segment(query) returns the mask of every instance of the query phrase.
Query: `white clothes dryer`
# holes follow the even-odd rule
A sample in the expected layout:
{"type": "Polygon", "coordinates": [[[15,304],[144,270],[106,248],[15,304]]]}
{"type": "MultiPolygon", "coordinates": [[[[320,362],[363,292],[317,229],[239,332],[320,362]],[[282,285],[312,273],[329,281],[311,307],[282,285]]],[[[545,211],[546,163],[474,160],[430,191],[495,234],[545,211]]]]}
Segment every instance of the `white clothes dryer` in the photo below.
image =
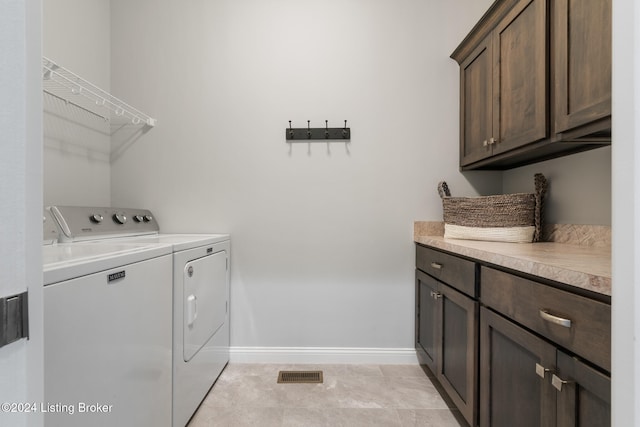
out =
{"type": "Polygon", "coordinates": [[[155,237],[145,237],[134,240],[140,242],[150,240],[160,243],[170,243],[173,248],[173,298],[174,304],[173,341],[173,427],[185,426],[209,391],[229,360],[230,332],[229,321],[230,245],[229,235],[219,234],[212,235],[160,234],[155,237]]]}

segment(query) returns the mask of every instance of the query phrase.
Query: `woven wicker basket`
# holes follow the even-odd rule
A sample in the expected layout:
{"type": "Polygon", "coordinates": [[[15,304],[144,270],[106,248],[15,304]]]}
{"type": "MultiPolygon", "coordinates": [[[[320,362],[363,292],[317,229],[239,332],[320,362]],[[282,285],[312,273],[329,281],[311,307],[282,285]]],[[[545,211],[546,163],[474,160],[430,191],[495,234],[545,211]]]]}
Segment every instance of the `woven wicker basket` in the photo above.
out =
{"type": "Polygon", "coordinates": [[[534,175],[535,193],[522,193],[475,197],[452,197],[445,181],[438,183],[438,189],[443,205],[443,217],[445,224],[445,237],[450,238],[512,242],[534,242],[539,241],[541,233],[543,213],[543,201],[547,186],[546,178],[540,173],[534,175]]]}

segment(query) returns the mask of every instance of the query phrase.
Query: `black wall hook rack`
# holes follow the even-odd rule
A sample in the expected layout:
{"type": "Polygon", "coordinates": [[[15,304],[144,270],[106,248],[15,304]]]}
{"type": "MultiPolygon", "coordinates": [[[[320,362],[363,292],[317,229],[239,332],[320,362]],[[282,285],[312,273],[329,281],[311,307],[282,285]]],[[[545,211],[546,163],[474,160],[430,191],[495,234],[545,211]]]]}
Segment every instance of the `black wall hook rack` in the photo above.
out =
{"type": "Polygon", "coordinates": [[[291,128],[291,121],[289,121],[289,126],[285,131],[286,141],[297,140],[350,140],[351,133],[350,128],[347,127],[347,120],[344,121],[344,127],[336,128],[328,128],[328,120],[325,120],[325,127],[321,128],[310,128],[310,120],[307,120],[307,128],[291,128]]]}

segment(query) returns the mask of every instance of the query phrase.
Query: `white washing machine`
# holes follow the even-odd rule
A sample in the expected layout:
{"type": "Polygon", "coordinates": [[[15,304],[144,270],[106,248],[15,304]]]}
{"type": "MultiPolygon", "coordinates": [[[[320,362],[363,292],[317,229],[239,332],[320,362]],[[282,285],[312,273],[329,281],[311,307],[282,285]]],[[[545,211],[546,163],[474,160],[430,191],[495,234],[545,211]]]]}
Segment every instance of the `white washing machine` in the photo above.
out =
{"type": "Polygon", "coordinates": [[[229,323],[230,237],[226,234],[160,234],[157,222],[149,210],[99,208],[53,207],[52,211],[60,223],[63,233],[62,240],[91,241],[96,232],[112,241],[141,244],[168,245],[172,248],[173,314],[172,426],[185,426],[229,361],[229,323]],[[90,221],[79,227],[70,226],[64,218],[86,218],[90,221]],[[119,223],[119,233],[110,229],[112,222],[119,223]]]}
{"type": "Polygon", "coordinates": [[[172,266],[171,245],[110,241],[98,243],[64,243],[43,245],[44,313],[44,400],[37,409],[44,413],[45,426],[171,426],[172,356],[172,266]]]}

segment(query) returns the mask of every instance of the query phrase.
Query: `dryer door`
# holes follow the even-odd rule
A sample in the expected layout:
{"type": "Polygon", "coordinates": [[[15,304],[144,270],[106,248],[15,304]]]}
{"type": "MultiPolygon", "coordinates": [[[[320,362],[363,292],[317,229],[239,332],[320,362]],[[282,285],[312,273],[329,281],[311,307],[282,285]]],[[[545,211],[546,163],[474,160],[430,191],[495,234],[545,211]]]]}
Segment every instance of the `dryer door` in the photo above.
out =
{"type": "Polygon", "coordinates": [[[188,362],[207,342],[225,322],[227,306],[227,254],[225,250],[210,255],[190,261],[185,266],[183,272],[184,289],[183,302],[184,307],[183,328],[184,349],[183,353],[184,361],[188,362]]]}

